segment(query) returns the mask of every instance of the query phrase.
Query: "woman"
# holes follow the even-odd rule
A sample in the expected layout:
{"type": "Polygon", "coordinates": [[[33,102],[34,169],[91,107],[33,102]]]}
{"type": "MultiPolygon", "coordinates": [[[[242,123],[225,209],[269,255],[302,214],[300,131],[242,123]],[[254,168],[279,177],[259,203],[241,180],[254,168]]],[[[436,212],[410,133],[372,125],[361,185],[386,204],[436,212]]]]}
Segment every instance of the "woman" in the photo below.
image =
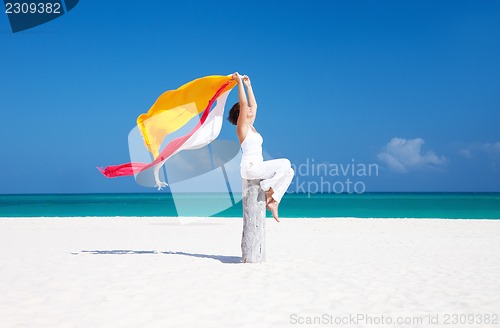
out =
{"type": "Polygon", "coordinates": [[[278,206],[282,198],[293,178],[294,172],[288,159],[279,159],[263,161],[262,150],[262,145],[263,139],[253,126],[256,117],[257,105],[253,92],[250,80],[247,75],[242,77],[236,72],[232,77],[238,82],[238,92],[239,102],[232,107],[229,113],[228,119],[232,124],[237,126],[236,131],[242,150],[241,168],[240,170],[242,178],[247,179],[263,179],[260,183],[261,187],[266,193],[266,208],[271,211],[275,220],[279,223],[278,210],[278,206]],[[248,103],[247,98],[243,84],[246,86],[248,97],[248,103]]]}

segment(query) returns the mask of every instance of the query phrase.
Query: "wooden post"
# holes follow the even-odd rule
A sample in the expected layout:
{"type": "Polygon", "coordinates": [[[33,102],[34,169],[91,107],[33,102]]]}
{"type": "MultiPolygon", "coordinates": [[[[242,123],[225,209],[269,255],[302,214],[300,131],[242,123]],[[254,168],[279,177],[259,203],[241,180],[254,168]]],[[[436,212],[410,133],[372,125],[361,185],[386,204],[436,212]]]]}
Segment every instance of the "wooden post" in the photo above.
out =
{"type": "Polygon", "coordinates": [[[265,227],[266,211],[265,202],[266,200],[265,193],[260,186],[260,180],[249,180],[243,179],[242,184],[243,225],[243,229],[241,246],[242,252],[242,263],[250,263],[265,262],[265,227]]]}

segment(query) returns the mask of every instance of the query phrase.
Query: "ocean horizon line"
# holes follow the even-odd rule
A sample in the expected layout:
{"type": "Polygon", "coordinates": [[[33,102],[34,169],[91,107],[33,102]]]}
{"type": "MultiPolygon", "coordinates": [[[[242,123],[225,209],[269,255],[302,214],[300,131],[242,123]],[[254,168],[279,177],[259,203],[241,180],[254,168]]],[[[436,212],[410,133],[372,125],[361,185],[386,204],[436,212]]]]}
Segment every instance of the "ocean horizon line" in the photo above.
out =
{"type": "MultiPolygon", "coordinates": [[[[176,193],[163,192],[159,193],[96,193],[74,194],[0,194],[0,217],[38,217],[125,216],[146,217],[150,216],[173,217],[184,216],[211,217],[237,217],[242,215],[241,193],[176,193]]],[[[500,193],[488,192],[370,192],[361,194],[337,194],[333,193],[301,194],[294,193],[288,194],[283,198],[280,207],[280,217],[299,218],[355,217],[364,218],[455,218],[478,219],[500,219],[500,193]]]]}
{"type": "MultiPolygon", "coordinates": [[[[317,192],[313,193],[301,192],[287,192],[286,196],[295,195],[310,195],[308,196],[317,195],[356,195],[379,194],[500,194],[500,191],[370,191],[368,192],[359,193],[353,192],[344,192],[340,193],[330,192],[317,192]]],[[[46,193],[42,192],[38,193],[0,193],[0,198],[1,196],[46,195],[143,195],[141,194],[147,195],[156,194],[161,195],[165,194],[170,195],[174,193],[167,191],[147,191],[143,192],[93,192],[71,193],[52,193],[54,192],[46,193]]],[[[174,194],[190,194],[194,195],[205,194],[219,194],[223,195],[228,193],[226,192],[177,192],[174,194]]],[[[241,194],[241,192],[233,192],[231,193],[241,194]]]]}

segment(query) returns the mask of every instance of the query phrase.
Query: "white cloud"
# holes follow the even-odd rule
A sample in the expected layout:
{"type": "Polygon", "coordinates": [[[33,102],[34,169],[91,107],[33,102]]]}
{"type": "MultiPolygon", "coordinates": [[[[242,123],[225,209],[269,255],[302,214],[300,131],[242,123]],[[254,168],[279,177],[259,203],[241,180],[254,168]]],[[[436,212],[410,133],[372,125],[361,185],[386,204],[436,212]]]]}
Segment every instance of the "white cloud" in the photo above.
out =
{"type": "Polygon", "coordinates": [[[377,158],[388,165],[392,170],[403,173],[416,168],[421,168],[436,167],[446,163],[446,157],[437,155],[431,150],[424,152],[423,154],[421,148],[425,141],[420,138],[411,139],[397,138],[392,138],[388,144],[384,146],[382,150],[378,153],[377,158]]]}
{"type": "Polygon", "coordinates": [[[465,148],[458,150],[459,155],[460,155],[466,158],[471,158],[472,156],[472,151],[469,149],[465,148]]]}
{"type": "Polygon", "coordinates": [[[478,143],[469,145],[463,148],[459,149],[458,153],[462,156],[466,158],[471,158],[474,154],[481,153],[486,154],[494,158],[500,158],[500,142],[495,142],[493,143],[478,143]]]}
{"type": "Polygon", "coordinates": [[[495,142],[497,143],[485,143],[481,145],[481,150],[486,153],[492,156],[500,156],[500,142],[495,142]]]}

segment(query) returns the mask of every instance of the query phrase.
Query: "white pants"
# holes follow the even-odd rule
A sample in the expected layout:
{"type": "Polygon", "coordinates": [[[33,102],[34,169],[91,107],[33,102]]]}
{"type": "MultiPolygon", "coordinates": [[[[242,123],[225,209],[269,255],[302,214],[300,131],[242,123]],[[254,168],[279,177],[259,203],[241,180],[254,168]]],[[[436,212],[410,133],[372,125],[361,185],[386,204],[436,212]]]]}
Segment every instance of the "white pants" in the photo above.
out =
{"type": "Polygon", "coordinates": [[[294,176],[294,172],[288,159],[282,158],[281,159],[277,159],[265,161],[257,160],[243,160],[241,164],[241,175],[243,179],[263,179],[260,183],[262,189],[266,191],[272,188],[274,192],[272,196],[279,204],[280,201],[289,186],[294,176]]]}

